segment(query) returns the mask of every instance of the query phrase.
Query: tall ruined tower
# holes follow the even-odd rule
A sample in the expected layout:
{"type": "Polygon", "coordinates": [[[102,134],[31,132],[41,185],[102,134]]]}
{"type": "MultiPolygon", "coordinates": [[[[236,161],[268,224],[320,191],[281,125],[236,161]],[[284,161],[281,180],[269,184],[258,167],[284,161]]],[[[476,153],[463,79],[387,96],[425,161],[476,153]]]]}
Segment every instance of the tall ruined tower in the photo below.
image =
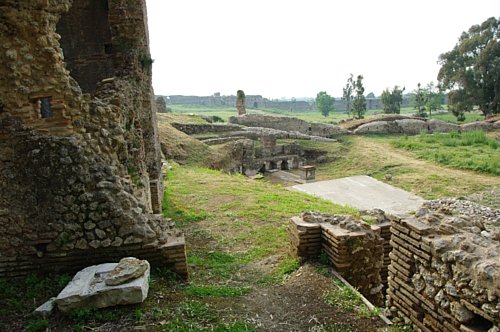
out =
{"type": "Polygon", "coordinates": [[[2,47],[0,51],[0,275],[20,275],[37,270],[73,270],[86,265],[131,255],[150,260],[154,264],[171,265],[180,275],[187,275],[183,236],[173,229],[171,223],[161,217],[163,191],[160,154],[151,80],[152,61],[150,57],[145,0],[0,0],[0,35],[2,47]]]}

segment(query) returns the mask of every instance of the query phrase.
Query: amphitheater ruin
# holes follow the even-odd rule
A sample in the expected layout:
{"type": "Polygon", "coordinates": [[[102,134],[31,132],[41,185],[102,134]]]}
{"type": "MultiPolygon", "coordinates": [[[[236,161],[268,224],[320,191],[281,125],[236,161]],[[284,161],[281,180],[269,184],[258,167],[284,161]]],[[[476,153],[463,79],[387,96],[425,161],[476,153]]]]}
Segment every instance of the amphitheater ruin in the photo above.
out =
{"type": "MultiPolygon", "coordinates": [[[[131,255],[149,261],[152,265],[169,267],[184,279],[188,277],[185,239],[172,222],[162,216],[164,183],[157,126],[145,1],[47,0],[0,0],[0,27],[2,41],[0,85],[0,277],[19,277],[35,272],[74,272],[89,265],[118,260],[131,255]]],[[[427,202],[413,215],[391,216],[379,210],[360,213],[363,219],[307,211],[290,221],[288,229],[292,253],[304,261],[316,258],[323,249],[332,266],[374,304],[386,307],[391,315],[406,318],[420,331],[500,331],[500,211],[461,200],[442,199],[427,202]]],[[[307,151],[296,143],[279,144],[279,139],[334,141],[338,135],[345,134],[446,132],[476,129],[491,130],[500,128],[500,121],[457,126],[436,120],[396,117],[374,119],[349,128],[308,122],[296,119],[248,114],[232,117],[229,124],[172,124],[189,135],[205,135],[200,140],[209,145],[230,144],[228,170],[249,175],[276,169],[286,170],[305,166],[308,160],[307,151]]]]}

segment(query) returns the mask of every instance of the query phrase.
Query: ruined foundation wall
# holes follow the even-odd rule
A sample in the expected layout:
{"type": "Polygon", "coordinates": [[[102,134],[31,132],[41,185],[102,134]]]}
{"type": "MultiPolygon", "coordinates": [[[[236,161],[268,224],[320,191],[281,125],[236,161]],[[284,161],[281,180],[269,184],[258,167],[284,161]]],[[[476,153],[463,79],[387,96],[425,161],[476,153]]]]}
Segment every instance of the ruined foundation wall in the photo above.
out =
{"type": "Polygon", "coordinates": [[[66,69],[56,27],[59,17],[66,14],[73,3],[78,8],[85,0],[21,1],[2,0],[0,4],[0,28],[4,50],[0,52],[0,183],[0,275],[20,275],[36,271],[72,271],[84,266],[133,254],[138,257],[171,266],[181,275],[187,275],[184,239],[173,227],[171,223],[152,213],[161,211],[162,187],[158,140],[154,115],[150,64],[141,61],[143,54],[149,55],[144,1],[109,1],[109,20],[113,39],[125,34],[136,44],[126,51],[117,51],[112,54],[114,76],[95,83],[94,95],[83,95],[79,86],[66,69]],[[52,117],[41,117],[38,101],[42,97],[50,102],[52,117]]]}
{"type": "Polygon", "coordinates": [[[373,303],[379,306],[383,305],[383,286],[380,274],[383,264],[383,240],[380,236],[380,228],[376,226],[370,226],[349,216],[322,214],[310,211],[302,213],[301,218],[297,217],[292,218],[288,228],[292,253],[303,260],[312,258],[319,255],[321,248],[325,252],[333,266],[345,279],[373,303]]]}
{"type": "Polygon", "coordinates": [[[270,116],[253,114],[247,114],[243,116],[231,117],[227,120],[231,123],[251,127],[258,127],[269,128],[292,132],[298,132],[303,134],[324,137],[332,137],[346,132],[346,131],[337,126],[326,124],[312,122],[310,123],[300,119],[289,117],[270,116]]]}
{"type": "Polygon", "coordinates": [[[391,243],[393,247],[389,274],[388,307],[398,315],[410,319],[416,328],[422,331],[487,331],[495,326],[499,327],[500,317],[500,254],[498,222],[500,218],[500,211],[487,208],[465,201],[442,200],[427,202],[414,218],[393,221],[391,230],[393,235],[391,243]]]}

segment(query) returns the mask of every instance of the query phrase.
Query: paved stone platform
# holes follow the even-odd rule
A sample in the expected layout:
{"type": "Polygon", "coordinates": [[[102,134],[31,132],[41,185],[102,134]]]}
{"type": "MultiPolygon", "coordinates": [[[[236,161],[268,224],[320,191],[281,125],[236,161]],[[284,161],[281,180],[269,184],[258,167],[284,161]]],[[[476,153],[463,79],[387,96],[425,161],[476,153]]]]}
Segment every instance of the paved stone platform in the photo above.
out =
{"type": "Polygon", "coordinates": [[[295,185],[288,188],[322,197],[335,203],[353,206],[353,207],[364,210],[376,208],[382,209],[387,213],[398,215],[406,214],[419,208],[425,200],[420,197],[401,189],[397,188],[368,176],[355,176],[345,178],[295,185]]]}

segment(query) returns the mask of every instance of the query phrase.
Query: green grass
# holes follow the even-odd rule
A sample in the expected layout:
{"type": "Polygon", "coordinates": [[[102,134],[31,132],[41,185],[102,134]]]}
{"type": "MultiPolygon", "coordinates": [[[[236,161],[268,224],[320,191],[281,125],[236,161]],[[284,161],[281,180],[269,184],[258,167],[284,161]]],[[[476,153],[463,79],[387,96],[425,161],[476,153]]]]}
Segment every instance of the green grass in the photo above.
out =
{"type": "Polygon", "coordinates": [[[364,304],[356,292],[350,288],[339,283],[339,287],[333,289],[325,293],[323,299],[327,304],[334,306],[340,309],[347,312],[352,312],[364,304]]]}
{"type": "Polygon", "coordinates": [[[441,120],[447,122],[459,124],[467,123],[484,120],[484,116],[482,114],[476,113],[464,113],[465,117],[465,120],[461,122],[458,121],[456,117],[450,112],[447,113],[432,115],[432,119],[436,119],[441,120]]]}
{"type": "Polygon", "coordinates": [[[459,134],[455,132],[450,133],[422,134],[417,136],[400,138],[391,142],[395,147],[402,148],[409,150],[416,154],[419,158],[430,160],[451,167],[489,173],[495,175],[500,175],[500,155],[499,142],[494,139],[489,137],[483,131],[472,131],[459,134]]]}
{"type": "Polygon", "coordinates": [[[183,223],[185,215],[203,216],[203,218],[193,218],[195,223],[204,222],[221,248],[230,249],[244,245],[245,249],[239,250],[237,258],[245,263],[254,262],[271,255],[279,254],[287,244],[287,238],[286,229],[289,218],[300,213],[305,210],[317,210],[327,212],[345,214],[357,214],[356,210],[352,208],[334,204],[328,201],[298,192],[284,190],[283,186],[252,180],[240,175],[230,175],[207,169],[195,167],[174,167],[169,176],[169,182],[167,187],[170,192],[165,199],[165,215],[171,217],[177,222],[180,215],[180,228],[200,228],[189,225],[194,223],[183,223]]]}
{"type": "MultiPolygon", "coordinates": [[[[246,110],[248,114],[254,114],[271,115],[293,117],[301,119],[310,122],[317,122],[335,124],[342,120],[345,120],[349,118],[347,114],[343,111],[335,111],[330,113],[329,116],[325,117],[318,111],[294,111],[279,109],[254,109],[250,108],[246,110]]],[[[214,106],[192,105],[169,105],[173,113],[182,114],[190,114],[212,116],[217,116],[221,118],[226,122],[230,116],[237,116],[236,107],[226,106],[214,106]]],[[[417,111],[412,107],[403,107],[401,110],[401,114],[406,115],[412,115],[417,111]]],[[[376,109],[374,110],[369,110],[365,113],[365,117],[383,114],[383,109],[376,109]]],[[[451,117],[447,114],[442,116],[452,123],[455,117],[450,113],[451,117]]],[[[465,121],[468,122],[472,121],[472,117],[469,113],[465,121]]]]}

